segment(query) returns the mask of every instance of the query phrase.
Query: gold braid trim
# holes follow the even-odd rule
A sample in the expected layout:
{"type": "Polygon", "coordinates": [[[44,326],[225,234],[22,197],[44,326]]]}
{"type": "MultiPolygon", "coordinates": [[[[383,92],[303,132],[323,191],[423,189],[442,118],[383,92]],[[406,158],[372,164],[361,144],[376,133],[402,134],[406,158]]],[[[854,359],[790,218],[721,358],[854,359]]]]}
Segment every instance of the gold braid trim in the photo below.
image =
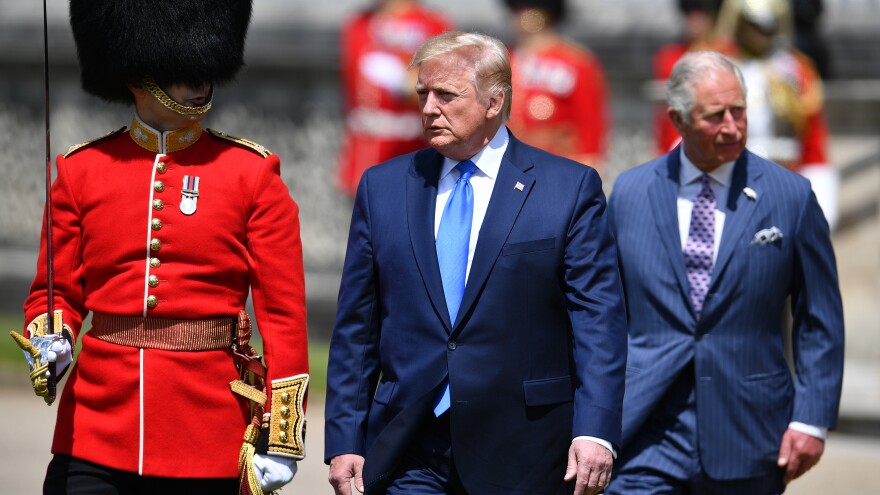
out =
{"type": "Polygon", "coordinates": [[[69,149],[64,154],[64,159],[75,153],[116,135],[126,130],[126,126],[102,136],[83,143],[81,143],[69,147],[69,149]]]}
{"type": "Polygon", "coordinates": [[[304,441],[306,425],[304,410],[304,403],[309,377],[307,373],[283,379],[273,380],[271,384],[271,403],[269,427],[268,452],[298,459],[304,459],[304,441]]]}
{"type": "Polygon", "coordinates": [[[245,139],[229,135],[225,133],[209,128],[207,130],[209,134],[219,139],[233,143],[253,151],[265,158],[273,153],[271,152],[261,145],[252,141],[245,139]]]}
{"type": "Polygon", "coordinates": [[[155,81],[152,77],[148,76],[142,81],[142,86],[154,96],[163,106],[180,115],[202,115],[206,113],[211,109],[212,105],[213,87],[209,97],[209,101],[203,105],[195,107],[189,107],[181,104],[172,99],[155,81]]]}

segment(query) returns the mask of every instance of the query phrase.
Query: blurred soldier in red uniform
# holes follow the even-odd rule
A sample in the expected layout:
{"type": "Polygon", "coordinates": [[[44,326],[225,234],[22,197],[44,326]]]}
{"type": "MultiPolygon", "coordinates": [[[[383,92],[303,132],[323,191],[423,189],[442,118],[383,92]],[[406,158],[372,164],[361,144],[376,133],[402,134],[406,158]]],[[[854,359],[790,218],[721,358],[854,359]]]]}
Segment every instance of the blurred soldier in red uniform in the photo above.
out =
{"type": "MultiPolygon", "coordinates": [[[[731,55],[735,47],[729,37],[718,36],[716,30],[716,20],[722,0],[679,0],[678,4],[683,20],[682,39],[662,46],[654,56],[654,80],[665,85],[675,63],[687,52],[693,50],[711,50],[731,55]]],[[[654,117],[654,135],[657,155],[664,155],[679,143],[680,136],[667,115],[667,106],[665,100],[656,106],[654,117]]]]}
{"type": "Polygon", "coordinates": [[[742,70],[748,89],[747,99],[749,126],[748,147],[753,152],[800,173],[811,181],[812,188],[831,228],[835,227],[838,215],[838,197],[839,179],[836,172],[829,162],[827,152],[829,133],[825,120],[822,82],[810,59],[791,46],[791,12],[788,0],[726,0],[719,19],[720,29],[733,33],[738,50],[734,55],[742,70]]]}
{"type": "Polygon", "coordinates": [[[451,29],[452,25],[442,14],[419,5],[418,0],[377,0],[370,10],[358,14],[347,22],[342,31],[342,69],[345,116],[345,127],[338,172],[338,186],[349,196],[354,196],[363,171],[367,168],[398,155],[408,153],[428,146],[422,137],[420,116],[414,91],[415,78],[407,67],[416,48],[429,38],[451,29]]]}
{"type": "Polygon", "coordinates": [[[600,62],[590,50],[562,37],[556,30],[556,24],[565,17],[565,0],[505,0],[514,15],[516,45],[511,54],[513,77],[513,88],[517,97],[513,99],[509,127],[520,138],[532,145],[592,166],[600,172],[606,149],[609,125],[608,94],[604,72],[600,62]]]}
{"type": "MultiPolygon", "coordinates": [[[[61,375],[70,359],[70,344],[79,340],[82,347],[60,399],[45,493],[235,493],[239,484],[239,453],[246,453],[241,435],[254,419],[238,391],[261,403],[260,390],[244,388],[237,366],[247,367],[254,362],[235,358],[245,343],[235,337],[249,327],[247,317],[240,314],[251,291],[267,364],[264,427],[253,461],[242,463],[247,493],[276,489],[293,479],[297,460],[303,458],[304,405],[308,376],[305,298],[298,210],[279,174],[280,159],[257,144],[199,126],[212,104],[214,84],[230,80],[242,65],[244,40],[251,14],[250,0],[197,1],[193,0],[71,0],[70,15],[85,91],[108,101],[135,105],[131,126],[73,148],[57,159],[57,177],[53,185],[54,307],[60,309],[68,342],[52,356],[61,375]],[[85,333],[81,323],[91,313],[91,329],[85,333]]],[[[46,267],[41,265],[24,306],[29,336],[39,332],[47,307],[46,267]]],[[[252,426],[249,440],[256,443],[252,426]]]]}

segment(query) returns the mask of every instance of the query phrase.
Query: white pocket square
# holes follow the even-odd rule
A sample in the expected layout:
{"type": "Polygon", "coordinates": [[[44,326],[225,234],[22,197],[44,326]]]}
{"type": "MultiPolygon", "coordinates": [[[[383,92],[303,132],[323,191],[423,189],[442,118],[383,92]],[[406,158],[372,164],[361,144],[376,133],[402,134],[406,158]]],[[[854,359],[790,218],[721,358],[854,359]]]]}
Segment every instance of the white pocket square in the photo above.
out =
{"type": "Polygon", "coordinates": [[[751,245],[761,245],[776,242],[783,238],[783,233],[778,227],[774,226],[770,228],[761,230],[756,233],[751,241],[751,245]]]}

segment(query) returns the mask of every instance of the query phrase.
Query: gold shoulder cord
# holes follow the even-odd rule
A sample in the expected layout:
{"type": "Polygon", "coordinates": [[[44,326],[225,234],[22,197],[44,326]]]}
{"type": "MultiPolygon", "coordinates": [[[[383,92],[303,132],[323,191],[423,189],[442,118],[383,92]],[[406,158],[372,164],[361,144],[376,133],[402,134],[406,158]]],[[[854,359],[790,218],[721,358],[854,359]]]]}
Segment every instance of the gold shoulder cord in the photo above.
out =
{"type": "Polygon", "coordinates": [[[252,141],[234,136],[209,128],[207,130],[209,134],[219,139],[233,143],[255,152],[265,158],[273,153],[261,145],[252,141]]]}

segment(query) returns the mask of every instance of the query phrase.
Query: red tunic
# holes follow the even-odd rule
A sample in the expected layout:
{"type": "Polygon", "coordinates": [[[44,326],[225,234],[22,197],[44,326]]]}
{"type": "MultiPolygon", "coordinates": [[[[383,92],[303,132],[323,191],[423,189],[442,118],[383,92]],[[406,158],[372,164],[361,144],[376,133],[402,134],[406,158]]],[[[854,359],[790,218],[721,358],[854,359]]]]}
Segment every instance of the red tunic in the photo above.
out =
{"type": "MultiPolygon", "coordinates": [[[[230,391],[229,382],[238,377],[229,349],[184,353],[115,345],[80,332],[82,321],[90,311],[119,315],[183,319],[235,317],[252,290],[256,322],[262,335],[269,380],[308,373],[305,298],[298,210],[279,174],[280,160],[257,146],[241,145],[193,127],[167,134],[164,147],[153,131],[135,120],[131,131],[116,133],[57,158],[57,178],[52,186],[53,209],[55,305],[83,345],[59,401],[52,453],[67,454],[110,467],[151,476],[176,477],[235,477],[244,430],[249,418],[241,400],[230,391]],[[197,208],[191,216],[180,212],[184,175],[199,177],[197,208]],[[150,309],[148,297],[155,296],[157,304],[150,309]]],[[[46,312],[45,268],[41,264],[25,305],[26,322],[46,312]]],[[[45,255],[45,238],[41,248],[41,260],[45,255]]]]}
{"type": "Polygon", "coordinates": [[[421,119],[414,93],[414,79],[406,69],[416,49],[429,38],[451,29],[451,23],[439,13],[414,4],[406,9],[391,13],[366,12],[359,14],[347,22],[342,31],[342,72],[344,96],[345,127],[338,172],[339,187],[348,195],[354,196],[363,170],[393,157],[426,147],[422,132],[421,119]]]}
{"type": "Polygon", "coordinates": [[[512,55],[513,87],[510,127],[514,134],[530,144],[554,153],[597,166],[596,160],[601,160],[605,155],[607,130],[609,125],[607,92],[605,76],[599,60],[587,49],[560,38],[535,50],[516,49],[512,55]]]}

